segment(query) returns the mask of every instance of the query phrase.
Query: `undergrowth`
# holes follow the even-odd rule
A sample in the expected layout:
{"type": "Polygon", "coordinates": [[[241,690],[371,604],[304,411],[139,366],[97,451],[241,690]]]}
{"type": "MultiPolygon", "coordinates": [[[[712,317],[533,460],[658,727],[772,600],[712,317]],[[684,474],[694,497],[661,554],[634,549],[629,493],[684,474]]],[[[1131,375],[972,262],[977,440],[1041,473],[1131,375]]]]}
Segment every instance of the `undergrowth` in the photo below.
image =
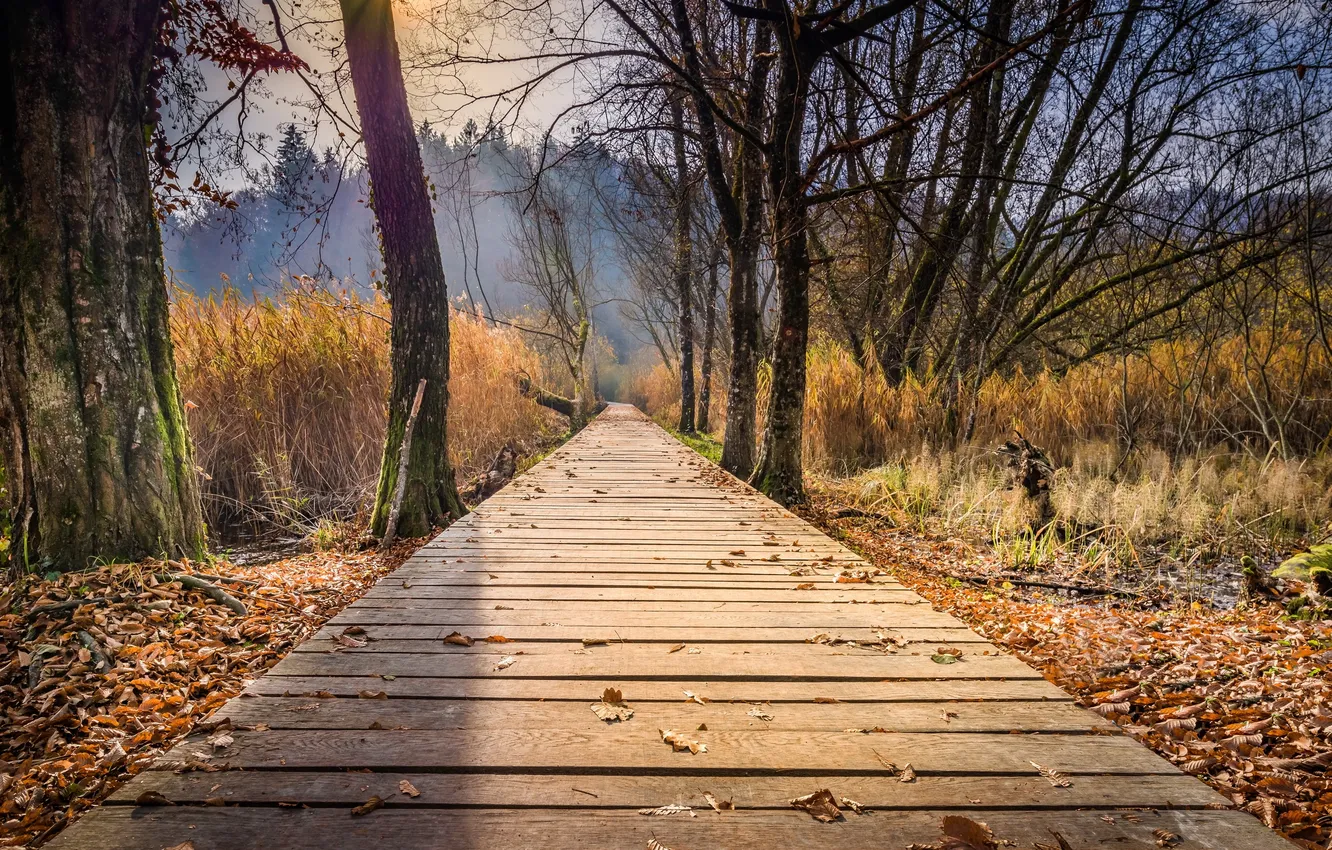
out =
{"type": "MultiPolygon", "coordinates": [[[[172,327],[179,376],[203,484],[206,513],[211,529],[245,524],[282,527],[305,532],[321,529],[320,522],[357,515],[372,496],[383,449],[389,376],[388,304],[380,298],[295,286],[274,297],[246,297],[233,288],[205,297],[179,291],[172,308],[172,327]]],[[[486,468],[499,448],[511,443],[524,455],[547,445],[564,427],[561,419],[522,396],[513,377],[522,372],[540,378],[544,373],[538,355],[514,329],[495,327],[471,313],[455,311],[451,314],[450,447],[460,484],[486,468]]]]}

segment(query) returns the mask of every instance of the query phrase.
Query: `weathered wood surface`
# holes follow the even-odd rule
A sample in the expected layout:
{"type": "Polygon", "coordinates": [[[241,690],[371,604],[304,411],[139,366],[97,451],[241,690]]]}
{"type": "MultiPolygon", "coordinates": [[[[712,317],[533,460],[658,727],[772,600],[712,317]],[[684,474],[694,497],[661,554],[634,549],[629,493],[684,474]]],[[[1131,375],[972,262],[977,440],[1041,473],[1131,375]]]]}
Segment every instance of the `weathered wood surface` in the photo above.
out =
{"type": "Polygon", "coordinates": [[[893,848],[940,843],[942,817],[957,813],[989,824],[1008,846],[1086,847],[1157,848],[1161,829],[1180,836],[1179,848],[1274,850],[1291,845],[1141,745],[888,576],[852,583],[836,580],[842,570],[868,568],[854,554],[698,458],[632,409],[613,406],[581,434],[448,530],[220,711],[234,725],[229,745],[214,749],[201,734],[184,742],[49,845],[66,850],[160,850],[188,841],[197,850],[255,848],[646,848],[650,839],[667,848],[893,848]],[[790,808],[788,800],[826,787],[873,810],[826,825],[790,808]],[[635,714],[609,725],[590,711],[606,687],[620,688],[635,714]],[[707,745],[706,753],[674,752],[660,737],[667,727],[707,745]],[[694,813],[645,817],[638,810],[673,804],[692,806],[694,813]],[[360,818],[350,810],[376,795],[387,805],[360,818]],[[713,812],[703,794],[734,801],[736,811],[713,812]],[[145,792],[156,792],[175,806],[137,805],[145,792]],[[1056,770],[1071,784],[1058,788],[1035,765],[1056,770]],[[933,659],[944,646],[963,653],[955,664],[933,659]],[[475,639],[471,647],[444,642],[453,631],[475,639]],[[909,763],[917,778],[905,783],[899,773],[909,763]]]}

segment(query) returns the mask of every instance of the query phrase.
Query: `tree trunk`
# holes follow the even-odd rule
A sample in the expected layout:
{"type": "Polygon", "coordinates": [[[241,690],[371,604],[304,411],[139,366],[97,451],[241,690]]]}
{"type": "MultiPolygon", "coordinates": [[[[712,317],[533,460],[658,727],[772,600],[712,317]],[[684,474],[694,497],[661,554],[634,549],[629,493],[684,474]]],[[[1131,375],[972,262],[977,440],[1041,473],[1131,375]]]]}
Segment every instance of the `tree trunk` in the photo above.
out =
{"type": "MultiPolygon", "coordinates": [[[[789,505],[804,501],[802,447],[809,312],[808,276],[809,270],[807,215],[803,184],[802,136],[812,60],[800,43],[799,29],[792,20],[781,32],[769,164],[769,190],[772,201],[772,228],[775,238],[774,254],[779,302],[779,319],[773,343],[772,378],[766,423],[759,458],[749,482],[780,504],[789,505]]],[[[784,2],[779,8],[790,12],[784,2]]]]}
{"type": "Polygon", "coordinates": [[[697,430],[707,433],[710,428],[711,383],[713,352],[715,344],[716,312],[716,304],[718,285],[717,264],[719,257],[715,248],[709,267],[709,283],[704,311],[704,337],[700,370],[701,383],[698,398],[698,410],[695,423],[697,430]]]}
{"type": "Polygon", "coordinates": [[[361,120],[392,315],[392,368],[387,436],[371,524],[374,534],[383,534],[397,482],[400,446],[416,387],[423,377],[428,383],[406,466],[408,479],[397,530],[402,537],[419,537],[463,514],[447,452],[447,421],[449,358],[448,300],[445,278],[421,158],[408,107],[389,0],[340,0],[351,75],[361,120]]]}
{"type": "Polygon", "coordinates": [[[688,184],[688,166],[685,147],[683,111],[678,97],[672,96],[670,102],[673,127],[676,179],[675,288],[679,304],[678,327],[680,358],[681,409],[677,430],[687,434],[695,431],[694,410],[695,404],[694,381],[694,341],[692,311],[692,254],[690,190],[688,184]]]}
{"type": "Polygon", "coordinates": [[[159,0],[9,0],[1,14],[6,80],[0,90],[0,424],[12,522],[11,565],[14,569],[81,568],[96,559],[133,561],[152,556],[201,556],[205,543],[198,482],[177,381],[169,332],[168,296],[144,139],[150,115],[149,84],[160,6],[159,0]]]}
{"type": "Polygon", "coordinates": [[[728,300],[728,317],[731,336],[731,354],[728,385],[725,429],[720,464],[724,469],[740,478],[747,478],[754,467],[754,453],[756,441],[757,375],[759,344],[759,316],[757,310],[756,244],[746,240],[730,251],[730,266],[728,300]]]}

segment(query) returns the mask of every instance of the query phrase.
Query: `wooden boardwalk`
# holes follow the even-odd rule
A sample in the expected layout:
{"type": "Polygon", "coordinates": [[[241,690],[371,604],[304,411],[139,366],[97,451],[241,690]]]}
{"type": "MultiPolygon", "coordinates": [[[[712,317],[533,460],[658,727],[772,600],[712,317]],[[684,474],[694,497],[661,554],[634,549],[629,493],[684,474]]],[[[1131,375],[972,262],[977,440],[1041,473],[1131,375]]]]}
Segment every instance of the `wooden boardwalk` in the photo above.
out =
{"type": "Polygon", "coordinates": [[[942,817],[956,814],[985,822],[1011,847],[1060,849],[1057,832],[1073,850],[1170,846],[1161,829],[1180,837],[1179,848],[1265,850],[1292,846],[1212,791],[1072,702],[1066,694],[885,575],[867,584],[837,582],[839,572],[868,566],[812,527],[707,464],[631,408],[614,406],[569,443],[432,542],[221,710],[235,725],[229,745],[214,747],[200,734],[175,749],[48,845],[63,850],[160,850],[188,842],[196,850],[267,848],[406,848],[512,850],[531,848],[718,850],[725,848],[900,848],[940,843],[942,817]],[[790,807],[788,800],[826,788],[871,810],[826,824],[790,807]],[[634,714],[624,722],[604,723],[592,710],[607,687],[619,688],[634,714]],[[662,729],[707,746],[697,754],[663,743],[662,729]],[[350,811],[377,795],[386,807],[359,817],[350,811]],[[956,664],[932,660],[941,645],[962,651],[956,664]],[[1032,763],[1066,775],[1068,787],[1055,787],[1032,763]],[[680,804],[692,811],[646,816],[640,810],[680,804]],[[714,812],[704,794],[735,804],[735,811],[714,812]],[[477,639],[470,648],[444,641],[453,631],[477,639]],[[177,805],[137,805],[154,791],[177,805]],[[819,634],[879,647],[809,641],[819,634]]]}

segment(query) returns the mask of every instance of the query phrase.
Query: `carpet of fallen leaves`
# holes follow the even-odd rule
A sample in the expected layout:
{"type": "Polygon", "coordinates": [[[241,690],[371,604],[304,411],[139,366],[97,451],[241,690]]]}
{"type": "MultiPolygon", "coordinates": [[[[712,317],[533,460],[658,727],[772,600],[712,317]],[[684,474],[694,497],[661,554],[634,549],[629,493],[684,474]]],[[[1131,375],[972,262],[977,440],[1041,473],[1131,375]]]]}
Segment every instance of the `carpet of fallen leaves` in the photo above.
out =
{"type": "Polygon", "coordinates": [[[256,566],[172,562],[112,565],[47,580],[33,576],[0,590],[0,846],[38,845],[190,732],[196,724],[276,662],[382,576],[403,562],[422,541],[402,541],[388,552],[314,553],[256,566]],[[179,574],[194,574],[231,595],[232,606],[168,579],[179,574]]]}
{"type": "Polygon", "coordinates": [[[987,586],[959,580],[1001,571],[982,548],[957,539],[935,538],[862,518],[830,519],[829,504],[816,502],[806,517],[986,637],[1016,654],[1087,707],[1108,718],[1161,755],[1209,784],[1238,807],[1308,848],[1326,849],[1332,836],[1332,781],[1326,773],[1332,762],[1332,623],[1291,620],[1276,602],[1263,602],[1229,610],[1213,610],[1197,604],[1161,605],[1161,596],[1149,603],[1111,598],[1099,602],[1057,591],[1027,588],[997,579],[987,586]]]}

